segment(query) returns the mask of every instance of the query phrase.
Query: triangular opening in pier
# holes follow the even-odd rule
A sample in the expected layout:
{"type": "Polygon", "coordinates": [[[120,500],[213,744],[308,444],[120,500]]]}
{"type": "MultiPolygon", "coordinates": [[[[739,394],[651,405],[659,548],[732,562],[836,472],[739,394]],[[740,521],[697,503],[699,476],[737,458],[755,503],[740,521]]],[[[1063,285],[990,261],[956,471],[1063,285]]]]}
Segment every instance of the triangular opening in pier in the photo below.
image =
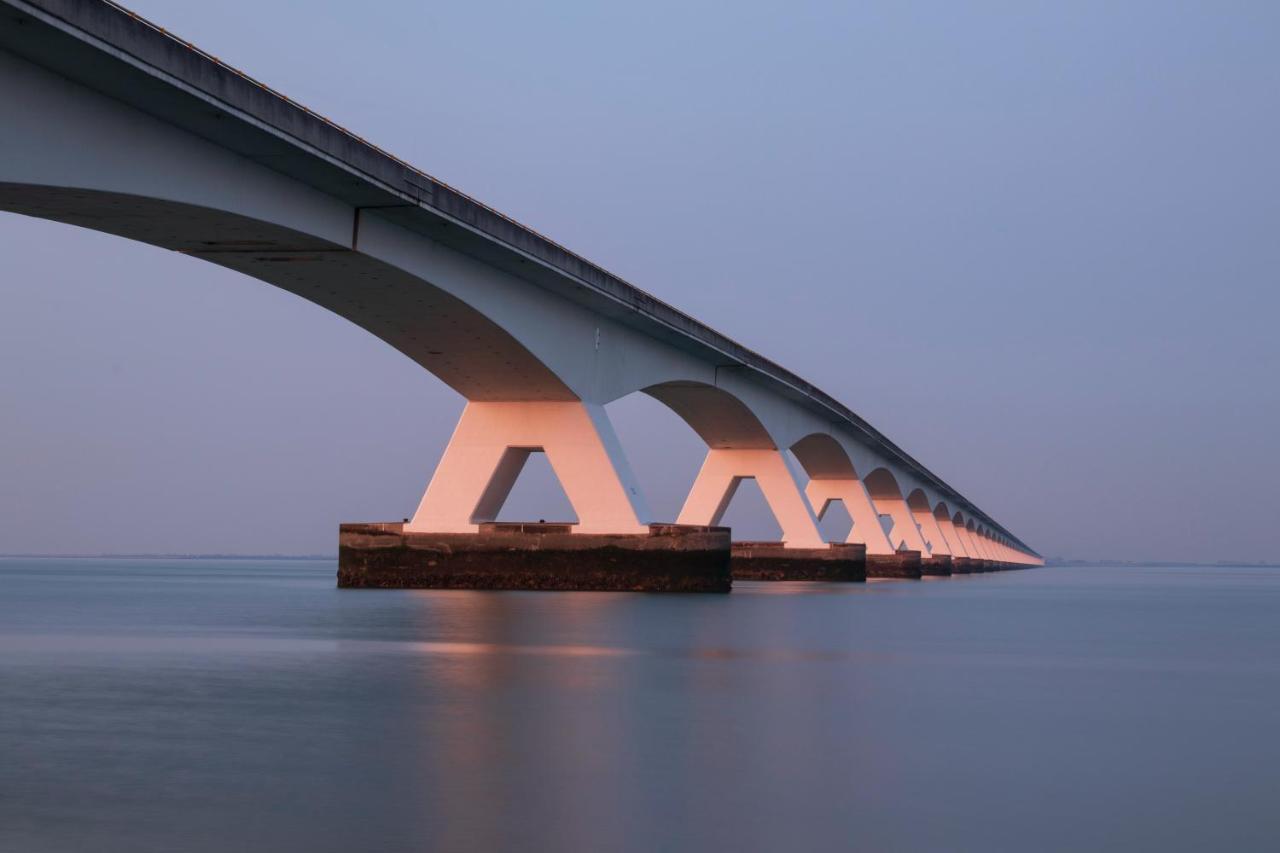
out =
{"type": "Polygon", "coordinates": [[[576,522],[578,518],[545,453],[540,451],[535,451],[530,454],[497,517],[497,521],[516,522],[576,522]]]}
{"type": "Polygon", "coordinates": [[[836,499],[828,502],[819,520],[818,527],[823,540],[829,542],[845,542],[853,526],[853,521],[842,500],[836,499]]]}
{"type": "Polygon", "coordinates": [[[736,541],[782,541],[782,531],[772,512],[759,486],[754,478],[742,478],[720,523],[732,528],[732,538],[736,541]]]}

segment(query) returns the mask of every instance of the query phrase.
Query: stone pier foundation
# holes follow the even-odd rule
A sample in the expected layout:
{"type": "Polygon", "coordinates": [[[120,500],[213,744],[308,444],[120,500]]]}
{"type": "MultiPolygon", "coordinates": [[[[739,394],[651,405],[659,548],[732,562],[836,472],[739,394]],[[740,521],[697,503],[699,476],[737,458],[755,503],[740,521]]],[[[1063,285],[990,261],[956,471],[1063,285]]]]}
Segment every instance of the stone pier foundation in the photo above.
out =
{"type": "Polygon", "coordinates": [[[593,534],[572,532],[572,524],[480,523],[478,533],[443,533],[405,532],[403,523],[361,523],[340,525],[338,586],[350,588],[420,588],[510,590],[584,590],[675,592],[730,592],[731,585],[729,528],[664,524],[650,525],[648,534],[593,534]]]}
{"type": "Polygon", "coordinates": [[[849,543],[831,543],[825,548],[788,548],[779,542],[733,542],[731,565],[734,580],[797,581],[828,581],[861,582],[867,579],[865,545],[849,543]]]}
{"type": "Polygon", "coordinates": [[[953,573],[952,558],[950,555],[936,555],[928,557],[921,557],[921,572],[923,576],[949,577],[953,573]]]}
{"type": "Polygon", "coordinates": [[[922,577],[921,556],[920,551],[900,551],[894,554],[882,555],[867,555],[866,560],[868,578],[918,579],[922,577]]]}

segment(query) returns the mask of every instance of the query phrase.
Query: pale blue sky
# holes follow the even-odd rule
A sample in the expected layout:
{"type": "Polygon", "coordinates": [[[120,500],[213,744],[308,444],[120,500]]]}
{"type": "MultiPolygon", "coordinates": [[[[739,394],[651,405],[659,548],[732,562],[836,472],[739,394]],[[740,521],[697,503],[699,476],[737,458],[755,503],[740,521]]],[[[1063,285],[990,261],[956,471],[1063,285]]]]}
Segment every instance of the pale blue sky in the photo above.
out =
{"type": "MultiPolygon", "coordinates": [[[[848,404],[1046,555],[1140,559],[1276,559],[1280,415],[1277,272],[1280,268],[1280,6],[1269,2],[1137,3],[391,3],[135,0],[133,9],[442,179],[491,204],[794,370],[848,404]]],[[[462,406],[456,394],[379,341],[300,299],[199,261],[61,225],[0,214],[0,400],[0,552],[334,552],[338,521],[395,519],[411,513],[462,406]]],[[[656,402],[630,398],[610,408],[656,510],[672,517],[702,455],[696,437],[656,402]]],[[[510,509],[526,516],[563,517],[563,505],[535,469],[510,509]]],[[[730,516],[744,533],[769,534],[757,495],[745,494],[730,516]]]]}

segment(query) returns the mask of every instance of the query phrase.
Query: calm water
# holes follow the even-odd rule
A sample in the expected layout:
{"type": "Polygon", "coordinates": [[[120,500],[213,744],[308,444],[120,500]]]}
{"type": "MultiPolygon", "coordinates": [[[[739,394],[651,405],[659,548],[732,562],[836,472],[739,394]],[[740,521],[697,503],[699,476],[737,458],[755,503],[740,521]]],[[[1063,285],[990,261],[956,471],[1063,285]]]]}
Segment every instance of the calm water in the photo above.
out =
{"type": "Polygon", "coordinates": [[[1280,846],[1280,571],[1259,569],[1052,569],[948,580],[843,586],[742,584],[731,596],[682,597],[606,594],[336,591],[333,564],[285,561],[0,560],[0,850],[9,853],[52,851],[787,850],[1267,850],[1280,846]]]}

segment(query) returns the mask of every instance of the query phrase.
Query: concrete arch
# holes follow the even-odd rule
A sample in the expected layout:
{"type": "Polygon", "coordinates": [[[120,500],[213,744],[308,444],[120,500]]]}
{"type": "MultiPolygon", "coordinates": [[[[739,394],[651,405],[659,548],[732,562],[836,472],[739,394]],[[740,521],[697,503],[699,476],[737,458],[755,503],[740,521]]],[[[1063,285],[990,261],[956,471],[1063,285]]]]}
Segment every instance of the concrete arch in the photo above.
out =
{"type": "Polygon", "coordinates": [[[869,494],[874,498],[884,498],[895,497],[901,499],[903,495],[896,477],[886,468],[882,467],[874,470],[867,475],[863,479],[869,494]]]}
{"type": "Polygon", "coordinates": [[[982,525],[980,529],[981,544],[988,554],[990,559],[999,560],[999,556],[993,540],[992,533],[989,527],[982,525]]]}
{"type": "Polygon", "coordinates": [[[897,478],[888,468],[881,467],[872,471],[864,477],[863,481],[874,506],[880,515],[887,515],[892,519],[893,525],[888,535],[894,550],[899,551],[907,550],[919,552],[923,556],[930,556],[930,551],[905,499],[897,478]]]}
{"type": "Polygon", "coordinates": [[[703,440],[711,449],[776,449],[776,444],[759,418],[740,398],[721,388],[706,383],[684,380],[678,380],[654,384],[640,390],[660,401],[681,417],[703,440]]]}
{"type": "Polygon", "coordinates": [[[906,496],[906,500],[909,506],[914,510],[919,509],[919,510],[931,512],[931,504],[929,499],[922,488],[916,488],[906,496]]]}
{"type": "Polygon", "coordinates": [[[934,520],[949,548],[953,558],[965,558],[970,556],[966,547],[954,526],[950,509],[945,501],[939,501],[933,509],[934,520]]]}
{"type": "Polygon", "coordinates": [[[846,537],[846,542],[864,545],[867,555],[878,556],[890,555],[895,552],[881,525],[880,515],[858,475],[857,466],[850,453],[850,445],[828,432],[811,432],[795,441],[789,449],[809,478],[805,491],[806,498],[817,519],[821,521],[838,500],[853,521],[846,537]]]}
{"type": "Polygon", "coordinates": [[[953,556],[954,549],[936,520],[931,500],[922,488],[917,487],[908,494],[906,501],[912,517],[921,533],[932,556],[953,556]]]}
{"type": "MultiPolygon", "coordinates": [[[[150,86],[114,99],[0,49],[0,90],[13,107],[0,127],[0,210],[71,223],[200,257],[292,291],[347,317],[408,355],[471,401],[604,403],[659,380],[714,375],[714,367],[591,306],[585,288],[539,276],[544,268],[512,256],[491,240],[477,239],[464,221],[420,217],[424,200],[405,164],[382,162],[386,175],[333,169],[333,155],[323,164],[291,142],[249,136],[263,131],[209,103],[202,108],[199,121],[184,112],[180,121],[166,120],[132,104],[133,96],[154,109],[150,86]]],[[[440,188],[438,202],[452,200],[465,207],[469,200],[440,188]]],[[[352,152],[363,143],[348,138],[352,152]]]]}
{"type": "Polygon", "coordinates": [[[793,444],[790,449],[811,479],[820,480],[834,480],[857,479],[857,474],[852,460],[843,445],[834,437],[827,433],[811,433],[793,444]]]}
{"type": "Polygon", "coordinates": [[[643,391],[668,406],[692,427],[708,446],[707,455],[677,519],[681,524],[718,525],[742,482],[747,479],[755,480],[783,534],[783,541],[788,547],[813,548],[824,545],[814,512],[804,497],[802,474],[794,460],[782,450],[762,421],[742,399],[718,386],[687,380],[677,380],[644,387],[643,391]]]}
{"type": "Polygon", "coordinates": [[[0,182],[0,210],[74,225],[171,250],[227,268],[298,295],[352,322],[392,346],[470,400],[572,401],[578,398],[553,371],[502,326],[456,296],[415,275],[344,245],[303,231],[229,211],[153,197],[86,189],[0,182]]]}
{"type": "Polygon", "coordinates": [[[980,561],[984,558],[975,543],[973,535],[973,523],[971,519],[967,518],[963,512],[956,511],[952,520],[957,537],[962,543],[970,558],[980,561]]]}
{"type": "Polygon", "coordinates": [[[972,544],[972,546],[978,557],[984,560],[990,559],[987,549],[985,547],[981,533],[981,525],[977,523],[971,518],[966,519],[965,528],[968,539],[972,544]]]}

